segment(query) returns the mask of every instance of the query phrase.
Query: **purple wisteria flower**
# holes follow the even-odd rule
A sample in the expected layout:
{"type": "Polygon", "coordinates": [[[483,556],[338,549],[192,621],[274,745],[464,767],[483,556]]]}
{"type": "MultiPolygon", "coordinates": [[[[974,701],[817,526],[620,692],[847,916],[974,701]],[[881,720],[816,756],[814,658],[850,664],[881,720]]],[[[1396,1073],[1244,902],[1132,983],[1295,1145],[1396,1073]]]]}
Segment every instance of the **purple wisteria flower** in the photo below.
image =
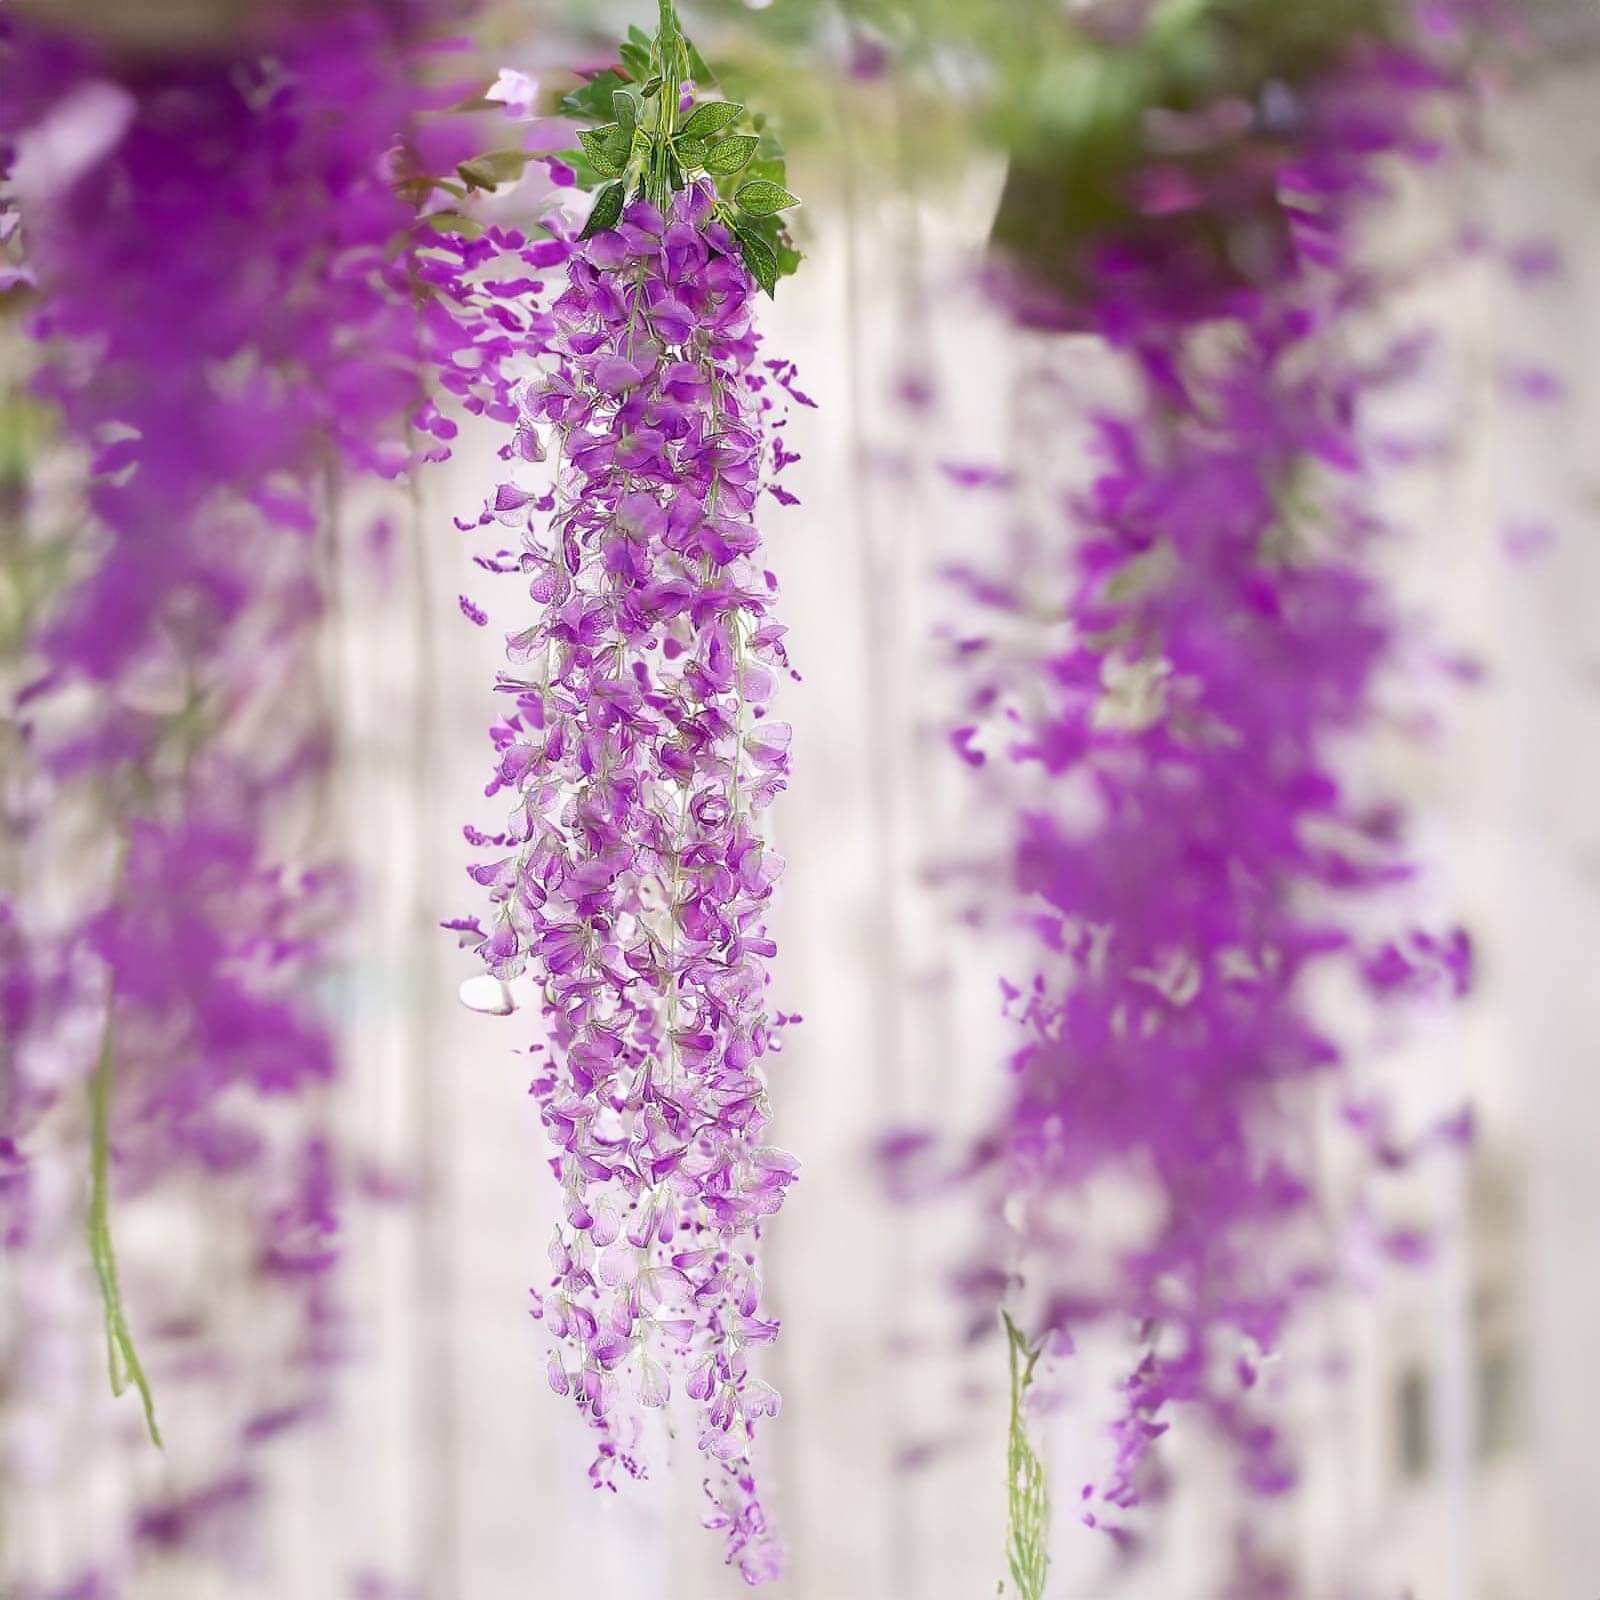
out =
{"type": "MultiPolygon", "coordinates": [[[[420,58],[451,4],[375,1],[277,17],[218,54],[134,54],[18,16],[0,23],[0,147],[13,171],[28,253],[27,332],[37,344],[36,394],[51,403],[60,440],[81,462],[81,485],[32,492],[0,507],[25,609],[6,641],[5,780],[0,857],[0,1232],[27,1282],[76,1282],[92,1263],[103,1294],[113,1385],[140,1388],[152,1432],[164,1382],[202,1386],[216,1408],[207,1446],[175,1448],[161,1496],[103,1524],[81,1555],[107,1589],[177,1543],[226,1553],[247,1529],[267,1440],[324,1409],[350,1342],[336,1273],[342,1206],[361,1157],[328,1131],[324,1092],[340,1073],[335,1022],[323,1001],[351,888],[327,820],[334,733],[320,647],[333,519],[345,490],[420,459],[412,434],[443,431],[427,395],[426,368],[485,340],[479,309],[451,272],[423,262],[406,182],[428,149],[458,140],[420,58]],[[124,1305],[111,1217],[122,1203],[148,1199],[206,1234],[209,1264],[132,1251],[124,1305]],[[257,1309],[249,1351],[217,1308],[225,1284],[257,1309]]],[[[20,1341],[8,1354],[23,1371],[79,1368],[20,1341]]],[[[494,395],[493,348],[475,361],[480,389],[494,395]]]]}
{"type": "Polygon", "coordinates": [[[751,1584],[775,1576],[780,1560],[757,1493],[752,1456],[758,1426],[780,1403],[751,1362],[779,1329],[762,1308],[757,1242],[796,1174],[795,1159],[766,1141],[770,1109],[763,1065],[787,1019],[769,1004],[767,905],[784,864],[762,839],[759,815],[785,785],[791,729],[767,716],[775,680],[788,666],[773,608],[777,580],[763,567],[755,507],[772,468],[773,383],[757,365],[751,306],[756,287],[705,183],[679,191],[664,209],[638,199],[615,226],[573,247],[564,292],[553,302],[548,370],[521,386],[513,463],[556,457],[555,485],[545,494],[512,476],[485,517],[522,533],[518,565],[538,613],[508,638],[507,714],[492,730],[498,761],[488,793],[510,803],[507,822],[471,875],[490,892],[492,911],[471,936],[495,978],[537,980],[553,1059],[532,1083],[555,1154],[565,1216],[550,1245],[551,1279],[534,1302],[553,1339],[548,1377],[602,1432],[595,1480],[608,1483],[617,1464],[637,1473],[638,1410],[666,1407],[676,1383],[696,1406],[700,1449],[718,1465],[709,1520],[751,1584]]]}
{"type": "MultiPolygon", "coordinates": [[[[1385,532],[1368,411],[1372,397],[1417,368],[1415,340],[1376,361],[1352,355],[1384,280],[1357,249],[1357,231],[1386,193],[1385,164],[1439,154],[1421,129],[1449,79],[1422,57],[1369,43],[1295,98],[1292,141],[1276,149],[1270,190],[1283,210],[1289,248],[1236,275],[1220,304],[1213,257],[1186,283],[1181,225],[1135,255],[1109,247],[1076,256],[1061,320],[1121,348],[1137,399],[1119,408],[1090,405],[1093,480],[1061,493],[1065,525],[1035,532],[1036,565],[998,574],[976,557],[955,575],[981,625],[964,620],[957,655],[968,699],[951,748],[1008,823],[1009,872],[983,889],[984,916],[1023,932],[1029,963],[1002,986],[1017,1033],[1001,1115],[962,1144],[957,1180],[977,1187],[994,1223],[993,1247],[962,1276],[991,1323],[993,1302],[1012,1294],[1030,1339],[1066,1352],[1082,1329],[1109,1320],[1139,1330],[1106,1472],[1082,1488],[1082,1520],[1127,1542],[1124,1514],[1157,1481],[1150,1454],[1181,1406],[1197,1411],[1233,1449],[1246,1495],[1277,1497],[1296,1483],[1296,1451],[1258,1377],[1298,1308],[1342,1271],[1338,1212],[1304,1132],[1321,1094],[1354,1098],[1350,1048],[1312,1004],[1311,977],[1340,971],[1378,1002],[1463,992],[1471,979],[1471,944],[1460,929],[1373,936],[1370,901],[1410,879],[1403,810],[1351,756],[1383,720],[1383,685],[1409,641],[1374,554],[1385,532]],[[1121,1233],[1091,1228],[1086,1201],[1108,1180],[1140,1198],[1121,1233]]],[[[907,1138],[893,1150],[900,1179],[915,1186],[941,1170],[926,1143],[907,1138]]],[[[1378,1241],[1400,1260],[1415,1258],[1417,1236],[1397,1231],[1378,1241]]],[[[1041,324],[1038,262],[1022,318],[1041,324]]],[[[1377,1113],[1356,1130],[1359,1142],[1387,1140],[1377,1113]]]]}

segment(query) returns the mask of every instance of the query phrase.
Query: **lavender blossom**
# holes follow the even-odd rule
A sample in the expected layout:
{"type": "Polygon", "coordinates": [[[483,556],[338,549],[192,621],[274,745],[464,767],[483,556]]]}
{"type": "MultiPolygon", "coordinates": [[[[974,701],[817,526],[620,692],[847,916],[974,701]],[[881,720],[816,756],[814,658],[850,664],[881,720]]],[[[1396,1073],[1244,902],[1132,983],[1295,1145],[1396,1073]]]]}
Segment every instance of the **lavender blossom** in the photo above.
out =
{"type": "MultiPolygon", "coordinates": [[[[507,638],[511,666],[497,685],[514,707],[492,730],[498,761],[487,794],[512,801],[503,833],[468,837],[494,852],[471,875],[491,893],[488,925],[464,924],[491,973],[505,983],[529,972],[539,984],[552,1060],[531,1085],[553,1146],[565,1217],[550,1244],[551,1281],[533,1302],[554,1340],[548,1378],[601,1432],[593,1479],[610,1484],[617,1467],[639,1474],[640,1411],[666,1407],[677,1384],[698,1409],[700,1448],[717,1466],[708,1521],[750,1584],[776,1577],[781,1561],[757,1491],[752,1452],[760,1423],[780,1406],[751,1359],[779,1330],[762,1308],[757,1243],[796,1175],[795,1159],[767,1142],[770,1108],[763,1064],[787,1019],[768,1004],[766,908],[784,863],[762,840],[759,815],[785,786],[791,729],[767,716],[775,678],[788,667],[756,522],[757,498],[783,460],[772,447],[777,382],[759,368],[751,309],[757,285],[708,180],[632,202],[572,249],[565,291],[554,301],[546,370],[520,387],[513,464],[543,460],[547,437],[558,461],[554,489],[543,494],[513,474],[484,518],[520,531],[522,548],[491,563],[520,570],[539,613],[507,638]]],[[[657,98],[663,119],[678,109],[674,75],[657,98]]]]}

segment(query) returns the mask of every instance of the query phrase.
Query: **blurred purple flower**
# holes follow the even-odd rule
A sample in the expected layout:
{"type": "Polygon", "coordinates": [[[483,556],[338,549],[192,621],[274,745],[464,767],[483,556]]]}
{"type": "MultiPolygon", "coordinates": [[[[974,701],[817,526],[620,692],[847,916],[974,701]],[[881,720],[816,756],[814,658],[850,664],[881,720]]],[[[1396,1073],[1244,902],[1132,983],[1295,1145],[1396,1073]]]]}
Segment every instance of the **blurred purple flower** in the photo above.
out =
{"type": "MultiPolygon", "coordinates": [[[[1372,551],[1383,532],[1362,409],[1371,395],[1411,373],[1413,353],[1366,366],[1340,352],[1382,285],[1355,252],[1356,231],[1385,190],[1380,174],[1397,157],[1433,163],[1425,111],[1450,80],[1422,58],[1374,45],[1302,93],[1292,156],[1272,180],[1289,222],[1282,249],[1245,284],[1217,282],[1209,256],[1187,254],[1182,218],[1084,249],[1096,268],[1068,275],[1060,303],[1038,284],[1012,308],[1028,324],[1095,329],[1123,351],[1139,397],[1127,408],[1092,413],[1095,477],[1068,497],[1067,525],[1037,570],[956,572],[969,607],[993,615],[998,646],[955,650],[968,693],[948,743],[1010,822],[1010,873],[978,891],[987,911],[1027,933],[1032,964],[1004,988],[1017,1034],[1002,1112],[940,1168],[937,1150],[903,1139],[890,1165],[906,1192],[949,1178],[982,1192],[994,1235],[963,1279],[985,1329],[997,1297],[1019,1287],[1033,1340],[1109,1319],[1141,1329],[1139,1353],[1124,1380],[1110,1469],[1085,1491],[1084,1522],[1125,1539],[1122,1516],[1156,1481],[1152,1452],[1179,1406],[1196,1409],[1233,1448],[1245,1492],[1275,1498],[1296,1483],[1295,1449],[1256,1380],[1258,1354],[1275,1348],[1298,1306],[1337,1277],[1339,1256],[1316,1225],[1330,1207],[1300,1129],[1317,1085],[1347,1072],[1347,1052],[1309,1002],[1310,974],[1337,965],[1383,1002],[1463,994],[1472,978],[1468,936],[1411,929],[1374,948],[1357,939],[1358,904],[1410,878],[1398,808],[1363,797],[1345,769],[1350,744],[1379,723],[1379,677],[1396,661],[1401,627],[1372,551]],[[1110,1176],[1145,1191],[1149,1223],[1114,1243],[1077,1220],[1093,1185],[1110,1176]],[[1069,574],[1042,645],[1016,646],[1048,597],[1042,582],[1069,574]],[[993,1267],[1021,1251],[1016,1281],[993,1267]]],[[[1421,1240],[1392,1234],[1382,1253],[1419,1261],[1421,1240]]],[[[945,471],[972,488],[994,487],[984,474],[945,471]]]]}
{"type": "Polygon", "coordinates": [[[339,1073],[333,1026],[318,995],[350,891],[321,814],[333,742],[318,657],[326,531],[341,485],[403,471],[418,458],[411,433],[447,433],[425,395],[428,366],[471,359],[479,407],[493,402],[498,349],[460,261],[417,224],[405,182],[427,148],[449,141],[417,57],[451,0],[370,0],[275,18],[269,35],[222,54],[128,55],[14,15],[0,21],[0,153],[14,173],[20,210],[0,212],[0,233],[26,239],[39,394],[54,404],[61,436],[87,468],[60,582],[33,599],[22,642],[22,690],[8,711],[20,755],[2,822],[27,871],[0,913],[0,1197],[7,1250],[81,1261],[83,1225],[39,1203],[28,1180],[51,1125],[89,1174],[80,1107],[91,1079],[110,1101],[102,1159],[121,1199],[152,1193],[184,1204],[243,1260],[262,1313],[247,1386],[201,1283],[181,1270],[144,1270],[127,1318],[155,1376],[207,1384],[219,1407],[225,1461],[195,1455],[127,1529],[102,1528],[106,1583],[134,1569],[150,1546],[194,1542],[225,1555],[241,1540],[252,1451],[287,1424],[318,1414],[347,1342],[334,1272],[348,1155],[324,1135],[317,1091],[339,1073]]]}

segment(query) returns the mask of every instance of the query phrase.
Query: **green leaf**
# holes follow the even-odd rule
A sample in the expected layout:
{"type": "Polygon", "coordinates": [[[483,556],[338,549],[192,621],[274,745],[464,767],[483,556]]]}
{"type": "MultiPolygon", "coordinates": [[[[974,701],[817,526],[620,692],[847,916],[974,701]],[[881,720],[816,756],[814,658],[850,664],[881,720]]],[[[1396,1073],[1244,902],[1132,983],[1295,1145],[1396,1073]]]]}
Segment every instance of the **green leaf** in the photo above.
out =
{"type": "Polygon", "coordinates": [[[650,74],[650,56],[648,47],[630,41],[622,44],[619,49],[619,56],[630,77],[636,81],[641,81],[650,74]]]}
{"type": "Polygon", "coordinates": [[[779,279],[794,275],[802,259],[800,253],[795,249],[786,229],[784,218],[778,214],[754,216],[725,208],[724,219],[741,236],[754,236],[766,244],[776,257],[779,279]]]}
{"type": "Polygon", "coordinates": [[[564,115],[586,122],[606,122],[614,116],[613,93],[625,86],[625,80],[615,71],[607,69],[563,97],[558,108],[564,115]]]}
{"type": "Polygon", "coordinates": [[[754,216],[766,216],[800,204],[799,199],[777,183],[764,179],[756,179],[744,184],[735,194],[735,201],[743,210],[754,216]]]}
{"type": "Polygon", "coordinates": [[[705,139],[696,137],[684,138],[680,136],[675,142],[675,150],[682,163],[687,167],[701,167],[706,165],[710,149],[705,139]]]}
{"type": "Polygon", "coordinates": [[[755,135],[732,135],[711,146],[705,157],[703,164],[709,172],[720,175],[729,175],[739,172],[748,165],[754,154],[759,141],[755,135]]]}
{"type": "Polygon", "coordinates": [[[773,183],[781,187],[786,187],[787,181],[786,164],[781,156],[769,154],[771,141],[762,135],[763,152],[749,167],[748,177],[750,181],[762,180],[773,183]]]}
{"type": "Polygon", "coordinates": [[[621,216],[625,198],[625,185],[621,182],[614,182],[598,192],[594,204],[584,228],[579,236],[580,240],[585,240],[600,232],[613,229],[621,216]]]}
{"type": "Polygon", "coordinates": [[[624,90],[618,90],[613,93],[612,102],[615,118],[619,128],[631,138],[637,125],[637,104],[631,92],[624,90]]]}
{"type": "Polygon", "coordinates": [[[658,75],[650,78],[643,86],[641,92],[643,98],[648,99],[652,98],[661,90],[663,79],[658,75]]]}
{"type": "Polygon", "coordinates": [[[731,210],[728,220],[736,232],[753,235],[760,238],[776,251],[780,236],[784,230],[783,220],[778,214],[756,217],[731,210]]]}
{"type": "Polygon", "coordinates": [[[469,240],[478,239],[485,231],[484,224],[454,211],[444,210],[429,214],[422,219],[424,225],[439,233],[458,235],[469,240]]]}
{"type": "Polygon", "coordinates": [[[566,149],[553,153],[552,159],[562,162],[573,170],[575,185],[586,190],[593,190],[603,185],[605,177],[594,169],[584,151],[580,149],[566,149]]]}
{"type": "Polygon", "coordinates": [[[723,129],[736,120],[745,108],[740,103],[728,101],[707,101],[696,107],[679,130],[681,135],[693,137],[706,137],[723,129]]]}
{"type": "Polygon", "coordinates": [[[435,190],[446,192],[456,198],[464,198],[468,191],[463,185],[443,179],[423,177],[404,180],[395,185],[395,193],[414,207],[419,208],[426,203],[435,190]]]}
{"type": "Polygon", "coordinates": [[[457,172],[469,188],[491,190],[504,183],[512,182],[520,178],[530,157],[527,153],[519,150],[500,150],[486,153],[458,164],[457,172]]]}
{"type": "Polygon", "coordinates": [[[775,253],[767,243],[754,233],[740,231],[739,238],[743,260],[758,284],[770,297],[774,297],[778,276],[778,265],[775,253]]]}
{"type": "Polygon", "coordinates": [[[592,166],[601,175],[614,178],[623,175],[631,147],[631,137],[624,134],[616,124],[607,124],[600,128],[580,130],[579,141],[592,166]]]}

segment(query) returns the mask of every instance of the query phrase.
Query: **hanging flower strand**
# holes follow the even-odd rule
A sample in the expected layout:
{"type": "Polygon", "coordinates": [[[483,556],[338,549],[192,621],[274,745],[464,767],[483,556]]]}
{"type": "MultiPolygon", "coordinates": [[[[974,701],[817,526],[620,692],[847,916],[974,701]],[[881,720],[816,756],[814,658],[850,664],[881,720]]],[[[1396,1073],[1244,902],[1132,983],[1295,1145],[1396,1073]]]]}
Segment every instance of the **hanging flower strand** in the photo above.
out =
{"type": "MultiPolygon", "coordinates": [[[[1415,925],[1406,810],[1384,782],[1381,738],[1393,736],[1395,683],[1429,656],[1384,575],[1389,480],[1379,401],[1418,372],[1426,343],[1409,334],[1368,355],[1414,265],[1374,255],[1367,242],[1405,167],[1427,175],[1450,155],[1434,130],[1467,86],[1430,32],[1400,33],[1349,25],[1294,77],[1275,55],[1235,149],[1195,161],[1191,205],[1141,208],[1140,196],[1191,178],[1140,141],[1162,102],[1127,111],[1128,134],[1030,150],[1012,166],[1017,213],[1002,210],[991,277],[1018,323],[1097,337],[1119,366],[1116,402],[1097,398],[1071,362],[1039,357],[1036,392],[1059,398],[1058,437],[1088,437],[1088,481],[1062,447],[1030,463],[1038,522],[1016,501],[1028,537],[951,569],[967,607],[952,645],[966,700],[948,743],[1005,829],[1001,871],[981,857],[964,868],[974,926],[1019,934],[1001,989],[1015,1032],[1001,1108],[946,1153],[913,1133],[886,1146],[906,1193],[957,1183],[978,1196],[990,1229],[958,1277],[981,1328],[1003,1300],[1013,1378],[1007,1564],[1020,1600],[1043,1589],[1044,1569],[1023,1559],[1049,1502],[1033,1485],[1015,1378],[1017,1362],[1131,1334],[1102,1449],[1073,1484],[1076,1516],[1131,1556],[1148,1521],[1132,1514],[1165,1486],[1160,1440],[1181,1420],[1227,1447],[1243,1534],[1240,1561],[1256,1559],[1269,1507],[1296,1489],[1304,1452],[1283,1397],[1305,1368],[1275,1358],[1309,1307],[1352,1281],[1352,1260],[1416,1261],[1426,1239],[1386,1221],[1379,1179],[1471,1133],[1460,1113],[1394,1138],[1394,1108],[1365,1063],[1401,1008],[1459,998],[1473,981],[1466,931],[1415,925]],[[1129,154],[1103,181],[1123,207],[1090,227],[1080,170],[1110,148],[1129,154]],[[1353,1002],[1364,990],[1385,1026],[1353,1002]]],[[[1104,46],[1106,79],[1168,46],[1130,34],[1104,46]]],[[[1217,86],[1217,107],[1248,108],[1248,81],[1217,86]]],[[[1004,483],[957,468],[953,480],[992,495],[1004,483]]],[[[1265,1593],[1247,1570],[1228,1593],[1265,1593]]],[[[1172,91],[1197,126],[1210,113],[1172,91]]]]}
{"type": "Polygon", "coordinates": [[[540,983],[552,1060],[531,1086],[554,1146],[565,1214],[550,1247],[552,1278],[533,1310],[551,1332],[550,1385],[576,1403],[601,1433],[593,1480],[610,1486],[618,1465],[637,1477],[643,1409],[667,1406],[676,1377],[697,1411],[699,1448],[716,1463],[707,1526],[725,1534],[729,1559],[752,1585],[777,1576],[781,1557],[762,1510],[752,1460],[756,1427],[780,1405],[750,1360],[779,1330],[761,1310],[758,1238],[797,1173],[794,1158],[767,1143],[769,1104],[762,1064],[787,1019],[768,1007],[766,908],[783,863],[761,838],[759,815],[785,785],[790,729],[766,716],[775,677],[789,665],[772,611],[777,580],[761,566],[756,501],[789,456],[773,444],[787,365],[758,366],[752,300],[794,262],[776,217],[796,201],[770,172],[747,172],[766,140],[740,105],[687,94],[710,78],[666,2],[654,41],[636,32],[623,47],[623,72],[600,74],[566,104],[574,115],[615,119],[583,133],[572,165],[607,180],[569,257],[566,289],[553,304],[544,371],[521,387],[512,462],[541,460],[548,439],[560,464],[550,495],[507,482],[484,520],[520,528],[523,550],[485,564],[524,573],[539,615],[507,641],[512,668],[498,683],[515,707],[492,731],[499,759],[488,794],[510,793],[510,819],[492,858],[471,871],[494,901],[488,930],[466,923],[492,975],[504,982],[530,970],[540,983]]]}
{"type": "MultiPolygon", "coordinates": [[[[337,734],[323,645],[340,499],[441,453],[412,449],[416,435],[444,436],[424,375],[474,374],[467,407],[492,405],[505,336],[461,287],[467,268],[440,253],[433,168],[474,133],[441,86],[438,32],[460,21],[458,0],[367,0],[264,16],[202,50],[123,51],[103,28],[0,4],[0,316],[21,309],[6,365],[26,386],[0,397],[13,437],[0,483],[0,694],[0,1253],[23,1298],[0,1349],[0,1387],[19,1398],[0,1425],[0,1469],[14,1522],[128,1451],[125,1493],[101,1505],[73,1548],[71,1593],[121,1594],[180,1552],[225,1563],[253,1561],[270,1512],[277,1441],[331,1411],[355,1340],[339,1242],[374,1170],[362,1142],[330,1127],[328,1099],[346,1071],[327,978],[342,965],[353,878],[328,827],[337,734]],[[168,1391],[206,1427],[179,1429],[174,1455],[151,1477],[120,1407],[90,1407],[79,1387],[94,1289],[113,1392],[135,1391],[151,1438],[168,1391]],[[45,159],[71,126],[74,159],[45,159]]],[[[65,1594],[37,1545],[0,1542],[0,1593],[65,1594]]]]}

